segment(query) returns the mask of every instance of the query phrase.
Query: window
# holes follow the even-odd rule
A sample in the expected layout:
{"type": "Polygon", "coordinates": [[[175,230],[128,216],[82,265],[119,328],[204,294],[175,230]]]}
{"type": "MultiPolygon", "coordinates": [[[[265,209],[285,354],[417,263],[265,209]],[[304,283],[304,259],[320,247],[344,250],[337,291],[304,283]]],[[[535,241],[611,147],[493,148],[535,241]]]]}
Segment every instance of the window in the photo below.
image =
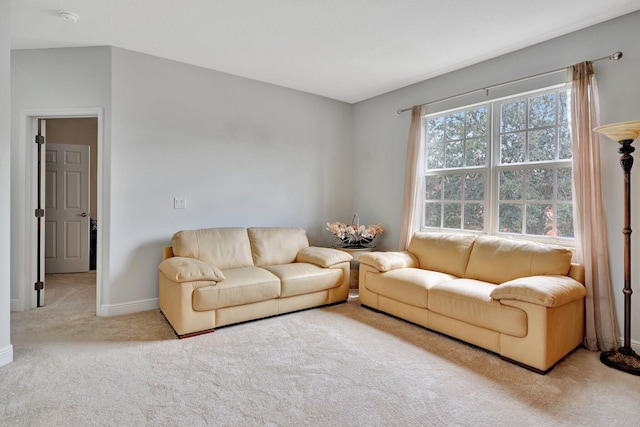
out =
{"type": "Polygon", "coordinates": [[[503,99],[425,117],[424,197],[423,202],[422,228],[452,229],[499,234],[523,235],[545,239],[573,239],[572,199],[571,146],[569,132],[567,102],[568,90],[564,87],[544,90],[503,99]]]}

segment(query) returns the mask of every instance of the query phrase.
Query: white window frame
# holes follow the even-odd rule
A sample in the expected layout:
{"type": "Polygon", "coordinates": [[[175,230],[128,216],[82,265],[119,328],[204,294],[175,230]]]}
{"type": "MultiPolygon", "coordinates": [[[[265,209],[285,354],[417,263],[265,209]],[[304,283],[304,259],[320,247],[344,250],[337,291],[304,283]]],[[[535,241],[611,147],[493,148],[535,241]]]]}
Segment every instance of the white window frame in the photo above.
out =
{"type": "MultiPolygon", "coordinates": [[[[420,179],[420,190],[419,229],[425,231],[441,231],[478,234],[487,234],[557,244],[570,247],[575,247],[575,237],[548,236],[503,232],[499,231],[499,205],[498,194],[499,175],[501,171],[514,170],[523,171],[547,166],[556,171],[563,168],[572,168],[572,159],[506,164],[500,164],[499,122],[500,124],[499,104],[509,100],[529,97],[555,91],[568,90],[567,111],[570,105],[570,93],[568,84],[560,84],[519,93],[478,103],[471,104],[427,114],[423,117],[423,132],[419,179],[420,179]],[[457,168],[444,168],[427,170],[427,144],[428,120],[435,117],[449,115],[456,112],[475,109],[483,106],[487,106],[487,132],[488,136],[487,161],[486,166],[465,166],[457,168]],[[485,172],[485,183],[484,206],[488,207],[484,213],[484,230],[455,229],[440,227],[428,227],[424,224],[426,211],[425,186],[426,176],[475,173],[485,172]]],[[[558,186],[556,177],[554,184],[553,205],[573,203],[557,200],[557,192],[558,186]]],[[[513,203],[526,206],[526,198],[513,203]]],[[[465,204],[464,196],[459,202],[465,204]]],[[[566,112],[570,121],[570,111],[566,112]]],[[[526,223],[526,211],[523,215],[526,223]]],[[[558,219],[554,219],[556,226],[558,219]]]]}

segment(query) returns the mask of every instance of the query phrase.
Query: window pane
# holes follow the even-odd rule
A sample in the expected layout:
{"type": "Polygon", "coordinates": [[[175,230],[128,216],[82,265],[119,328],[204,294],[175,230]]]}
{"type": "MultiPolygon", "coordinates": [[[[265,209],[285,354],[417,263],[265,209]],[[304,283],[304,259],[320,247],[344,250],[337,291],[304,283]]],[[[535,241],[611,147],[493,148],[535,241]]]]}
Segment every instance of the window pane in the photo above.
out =
{"type": "Polygon", "coordinates": [[[553,211],[549,205],[539,204],[527,204],[526,209],[526,234],[535,235],[547,235],[549,236],[553,235],[553,211]]]}
{"type": "Polygon", "coordinates": [[[484,228],[484,206],[479,203],[469,203],[465,204],[464,215],[464,229],[469,230],[482,231],[484,228]]]}
{"type": "Polygon", "coordinates": [[[526,200],[552,200],[553,196],[553,182],[554,178],[552,169],[533,169],[526,171],[526,179],[527,183],[526,190],[526,200]]]}
{"type": "Polygon", "coordinates": [[[432,144],[429,144],[427,148],[427,169],[440,169],[444,167],[444,147],[443,143],[436,143],[432,144]]]}
{"type": "Polygon", "coordinates": [[[546,94],[529,98],[529,128],[534,128],[546,126],[551,126],[555,125],[555,117],[556,97],[555,93],[548,93],[546,94]]]}
{"type": "Polygon", "coordinates": [[[440,200],[442,197],[442,176],[426,176],[425,179],[425,200],[440,200]]]}
{"type": "Polygon", "coordinates": [[[461,229],[461,203],[444,203],[444,217],[443,226],[444,228],[461,229]]]}
{"type": "Polygon", "coordinates": [[[507,233],[522,233],[522,205],[512,204],[500,203],[499,208],[499,231],[507,233]]]}
{"type": "Polygon", "coordinates": [[[466,138],[472,138],[485,137],[487,130],[487,111],[486,107],[481,107],[476,109],[467,111],[466,114],[466,138]]]}
{"type": "Polygon", "coordinates": [[[428,120],[427,125],[427,140],[429,143],[438,142],[442,142],[444,139],[444,117],[435,117],[437,118],[432,118],[428,120]]]}
{"type": "Polygon", "coordinates": [[[430,227],[436,227],[441,228],[441,203],[425,203],[425,226],[430,227]]]}
{"type": "Polygon", "coordinates": [[[563,160],[572,158],[572,151],[571,146],[570,132],[568,126],[558,126],[559,140],[559,159],[563,160]]]}
{"type": "Polygon", "coordinates": [[[501,133],[509,132],[518,130],[522,130],[526,128],[525,113],[525,103],[523,99],[501,104],[501,124],[500,128],[501,133]]]}
{"type": "Polygon", "coordinates": [[[499,185],[499,200],[521,200],[523,197],[523,188],[524,184],[523,179],[523,170],[518,170],[516,171],[504,171],[500,172],[499,177],[500,182],[499,185]]]}
{"type": "Polygon", "coordinates": [[[562,168],[557,171],[557,200],[562,201],[572,201],[572,173],[571,168],[562,168]]]}
{"type": "Polygon", "coordinates": [[[483,173],[477,173],[475,174],[469,174],[465,175],[465,200],[481,201],[484,200],[484,195],[485,181],[483,173]]]}
{"type": "Polygon", "coordinates": [[[471,139],[467,140],[466,147],[466,166],[482,166],[486,165],[487,142],[486,138],[479,138],[475,139],[471,139]]]}
{"type": "Polygon", "coordinates": [[[557,223],[558,235],[562,237],[574,238],[573,222],[572,205],[561,204],[557,206],[557,223]]]}
{"type": "Polygon", "coordinates": [[[463,184],[462,179],[462,175],[444,175],[444,200],[462,200],[462,188],[463,184]]]}
{"type": "Polygon", "coordinates": [[[464,146],[463,141],[447,141],[445,149],[445,168],[455,168],[463,166],[464,156],[464,146]]]}
{"type": "Polygon", "coordinates": [[[454,113],[446,117],[446,130],[445,134],[447,140],[455,140],[462,139],[464,135],[464,111],[454,113]]]}
{"type": "Polygon", "coordinates": [[[556,157],[556,147],[555,128],[548,128],[546,129],[536,130],[528,132],[529,142],[529,161],[537,161],[554,160],[556,157]]]}
{"type": "Polygon", "coordinates": [[[501,163],[505,164],[514,163],[519,163],[524,162],[525,146],[525,132],[514,133],[506,134],[501,136],[501,163]]]}

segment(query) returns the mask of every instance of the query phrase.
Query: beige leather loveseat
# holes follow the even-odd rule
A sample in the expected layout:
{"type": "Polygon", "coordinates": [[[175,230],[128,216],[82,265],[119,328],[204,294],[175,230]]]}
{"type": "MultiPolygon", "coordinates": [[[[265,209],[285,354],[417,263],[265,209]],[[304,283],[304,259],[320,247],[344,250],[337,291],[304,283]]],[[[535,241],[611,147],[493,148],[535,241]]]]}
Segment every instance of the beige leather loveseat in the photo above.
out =
{"type": "Polygon", "coordinates": [[[362,305],[393,315],[497,353],[506,359],[541,373],[547,373],[556,362],[582,343],[584,326],[584,268],[571,262],[572,252],[565,248],[512,239],[451,233],[417,232],[412,239],[407,252],[374,252],[360,256],[359,292],[362,305]]]}
{"type": "Polygon", "coordinates": [[[160,309],[179,336],[184,337],[210,331],[217,327],[347,300],[349,287],[349,270],[351,255],[335,249],[310,246],[304,230],[300,228],[263,227],[259,228],[216,228],[179,231],[172,237],[172,246],[165,249],[164,259],[159,266],[159,303],[160,309]]]}

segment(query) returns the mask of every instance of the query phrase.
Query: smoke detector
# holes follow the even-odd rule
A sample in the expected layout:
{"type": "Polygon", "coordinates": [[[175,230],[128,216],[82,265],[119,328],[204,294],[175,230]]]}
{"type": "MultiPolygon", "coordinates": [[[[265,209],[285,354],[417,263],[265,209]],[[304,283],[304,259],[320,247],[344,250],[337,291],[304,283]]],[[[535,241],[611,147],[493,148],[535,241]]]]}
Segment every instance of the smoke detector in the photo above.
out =
{"type": "Polygon", "coordinates": [[[57,12],[61,19],[68,22],[75,23],[79,20],[79,15],[75,13],[74,12],[61,10],[61,11],[57,12]]]}

